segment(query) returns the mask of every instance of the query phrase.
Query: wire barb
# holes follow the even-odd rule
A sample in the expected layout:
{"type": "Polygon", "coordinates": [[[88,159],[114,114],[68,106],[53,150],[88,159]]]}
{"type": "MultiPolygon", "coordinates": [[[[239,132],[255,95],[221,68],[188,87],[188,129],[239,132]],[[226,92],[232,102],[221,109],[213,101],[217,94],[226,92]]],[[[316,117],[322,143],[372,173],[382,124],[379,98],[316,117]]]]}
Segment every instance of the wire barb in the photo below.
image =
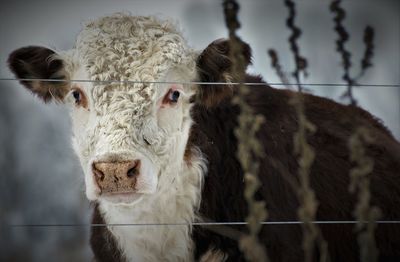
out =
{"type": "Polygon", "coordinates": [[[288,40],[289,42],[290,48],[294,56],[295,64],[295,69],[292,74],[294,77],[298,86],[298,91],[302,91],[302,87],[300,83],[300,73],[303,72],[304,76],[308,75],[306,70],[308,65],[307,59],[305,57],[301,56],[297,42],[302,33],[299,27],[296,26],[294,21],[295,21],[296,14],[295,3],[291,0],[285,0],[285,5],[289,12],[289,16],[286,21],[287,26],[292,33],[288,40]]]}
{"type": "Polygon", "coordinates": [[[261,184],[258,178],[259,168],[259,159],[261,159],[264,153],[259,141],[255,135],[262,124],[264,119],[261,115],[255,115],[252,109],[245,100],[245,97],[250,90],[247,86],[243,85],[246,73],[246,65],[243,53],[243,41],[236,34],[236,30],[241,27],[237,17],[239,9],[238,3],[234,0],[225,0],[223,4],[226,25],[229,31],[230,57],[232,61],[232,76],[240,83],[237,94],[233,98],[232,102],[239,107],[240,111],[238,118],[238,125],[234,131],[238,141],[237,157],[241,165],[244,175],[245,186],[244,191],[244,195],[248,208],[248,214],[246,218],[249,233],[242,236],[239,241],[239,247],[248,261],[255,261],[262,262],[269,261],[265,248],[258,240],[258,234],[261,229],[260,221],[265,220],[268,215],[264,201],[257,201],[254,197],[261,184]]]}
{"type": "Polygon", "coordinates": [[[372,60],[371,62],[374,52],[374,30],[371,26],[367,26],[364,31],[364,36],[363,41],[365,45],[365,49],[363,57],[361,61],[360,66],[361,69],[359,74],[356,78],[357,80],[361,78],[364,75],[368,68],[372,67],[372,60]]]}
{"type": "Polygon", "coordinates": [[[268,52],[268,54],[271,60],[271,64],[272,68],[274,68],[276,73],[283,84],[288,88],[290,87],[290,85],[287,77],[285,73],[282,68],[277,51],[273,49],[269,49],[268,52]]]}

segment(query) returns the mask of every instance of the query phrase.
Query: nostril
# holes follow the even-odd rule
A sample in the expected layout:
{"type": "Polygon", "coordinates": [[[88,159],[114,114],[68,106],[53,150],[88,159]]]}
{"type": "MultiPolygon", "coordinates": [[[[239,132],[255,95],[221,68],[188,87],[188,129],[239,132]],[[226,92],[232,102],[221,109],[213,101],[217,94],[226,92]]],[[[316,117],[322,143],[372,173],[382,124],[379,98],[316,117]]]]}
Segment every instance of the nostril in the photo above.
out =
{"type": "Polygon", "coordinates": [[[131,183],[139,176],[140,172],[140,164],[141,166],[140,160],[134,160],[132,161],[110,162],[96,162],[92,164],[92,170],[93,176],[96,182],[104,186],[109,184],[116,185],[127,183],[131,183]]]}
{"type": "Polygon", "coordinates": [[[140,166],[140,161],[138,160],[134,160],[136,161],[132,161],[131,165],[127,172],[127,176],[130,177],[134,177],[138,175],[140,166]]]}
{"type": "Polygon", "coordinates": [[[134,177],[136,174],[136,169],[134,168],[132,168],[128,170],[127,175],[129,177],[134,177]]]}
{"type": "Polygon", "coordinates": [[[103,181],[105,177],[104,173],[97,168],[96,167],[95,163],[92,168],[94,174],[96,178],[96,180],[101,181],[103,181]]]}

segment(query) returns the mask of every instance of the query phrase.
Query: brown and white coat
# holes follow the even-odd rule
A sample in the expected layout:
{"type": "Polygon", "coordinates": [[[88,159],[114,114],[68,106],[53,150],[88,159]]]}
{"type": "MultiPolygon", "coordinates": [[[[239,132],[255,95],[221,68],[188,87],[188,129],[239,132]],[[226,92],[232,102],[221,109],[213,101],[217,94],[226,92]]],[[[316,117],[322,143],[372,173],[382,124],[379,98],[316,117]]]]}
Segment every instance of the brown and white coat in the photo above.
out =
{"type": "MultiPolygon", "coordinates": [[[[91,242],[96,261],[172,261],[213,260],[244,261],[236,242],[203,228],[183,225],[112,226],[112,224],[163,224],[190,223],[206,219],[221,222],[246,220],[247,207],[243,195],[243,173],[236,157],[237,141],[233,133],[239,109],[230,102],[237,89],[231,85],[197,85],[189,82],[228,82],[231,65],[228,41],[220,40],[211,43],[202,53],[191,50],[174,24],[156,18],[115,14],[88,23],[79,35],[75,47],[67,52],[56,52],[44,47],[27,47],[15,50],[9,57],[10,69],[20,78],[66,80],[77,79],[94,81],[73,82],[20,81],[29,89],[45,101],[56,100],[70,105],[73,129],[73,147],[80,160],[85,175],[86,195],[94,204],[93,224],[111,224],[106,227],[92,227],[91,242]]],[[[348,192],[350,163],[347,141],[356,128],[361,125],[370,127],[378,140],[367,148],[367,154],[375,160],[371,182],[372,203],[381,208],[384,220],[400,219],[400,160],[392,151],[400,152],[400,145],[380,122],[367,112],[357,107],[341,105],[330,100],[305,94],[304,101],[307,116],[317,127],[317,132],[308,141],[316,151],[316,158],[311,170],[311,184],[320,203],[316,220],[351,220],[356,198],[348,192]]],[[[256,197],[266,200],[270,221],[297,221],[298,200],[293,190],[271,161],[279,161],[296,180],[298,165],[293,152],[293,135],[296,131],[298,121],[294,108],[288,104],[294,92],[256,85],[252,87],[246,99],[255,112],[264,116],[266,120],[257,135],[266,153],[266,157],[261,159],[260,178],[262,185],[256,197]]],[[[263,226],[259,239],[265,244],[272,261],[302,261],[301,228],[295,225],[263,226]]],[[[328,243],[332,261],[357,261],[359,253],[352,225],[322,225],[321,230],[328,243]]],[[[376,235],[381,261],[399,260],[400,256],[400,227],[396,225],[379,225],[376,235]]],[[[263,83],[261,77],[247,75],[246,82],[263,83]]],[[[251,49],[246,45],[242,54],[251,62],[251,49]]]]}

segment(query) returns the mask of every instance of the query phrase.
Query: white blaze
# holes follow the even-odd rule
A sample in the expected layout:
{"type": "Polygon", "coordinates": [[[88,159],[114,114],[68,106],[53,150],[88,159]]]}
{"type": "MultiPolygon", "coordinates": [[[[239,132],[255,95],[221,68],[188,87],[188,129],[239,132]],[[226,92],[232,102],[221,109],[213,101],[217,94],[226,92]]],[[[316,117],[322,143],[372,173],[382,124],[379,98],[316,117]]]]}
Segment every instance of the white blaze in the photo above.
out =
{"type": "MultiPolygon", "coordinates": [[[[171,22],[158,20],[153,17],[137,17],[118,14],[89,22],[78,36],[75,48],[60,55],[66,62],[66,69],[72,79],[85,79],[99,81],[74,83],[75,87],[82,90],[87,100],[87,108],[74,106],[74,100],[70,95],[65,100],[73,105],[71,112],[73,124],[73,145],[82,165],[85,175],[87,197],[91,200],[98,200],[107,223],[193,223],[200,198],[201,182],[204,169],[204,163],[200,152],[195,152],[191,164],[184,163],[184,154],[192,121],[190,115],[191,104],[188,99],[195,93],[195,86],[184,84],[171,85],[154,83],[137,83],[163,81],[188,82],[196,79],[196,63],[197,53],[188,47],[181,34],[171,22]],[[137,179],[136,187],[139,194],[125,198],[109,200],[101,196],[92,174],[92,165],[94,161],[121,161],[141,159],[140,174],[137,179]],[[163,99],[172,87],[180,91],[180,97],[177,103],[172,106],[161,106],[163,99]],[[136,82],[132,83],[111,82],[115,80],[136,82]]],[[[190,228],[186,226],[176,227],[150,227],[110,228],[127,258],[132,261],[156,261],[161,258],[168,261],[187,261],[192,259],[190,233],[190,228]]]]}

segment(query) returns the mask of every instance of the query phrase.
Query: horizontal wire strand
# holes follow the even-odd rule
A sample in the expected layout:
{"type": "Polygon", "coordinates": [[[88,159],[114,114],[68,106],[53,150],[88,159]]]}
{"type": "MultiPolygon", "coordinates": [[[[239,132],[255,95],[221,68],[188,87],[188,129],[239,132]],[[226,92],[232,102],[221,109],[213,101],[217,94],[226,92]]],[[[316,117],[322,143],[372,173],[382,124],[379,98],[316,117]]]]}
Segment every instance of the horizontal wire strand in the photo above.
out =
{"type": "MultiPolygon", "coordinates": [[[[70,82],[72,83],[77,82],[81,82],[85,83],[90,82],[107,84],[112,83],[117,83],[140,84],[185,84],[208,85],[227,85],[225,84],[234,85],[242,85],[240,84],[248,85],[263,86],[267,85],[284,86],[297,86],[297,83],[282,83],[278,82],[274,83],[271,82],[267,83],[258,83],[247,82],[243,83],[235,82],[199,82],[195,81],[191,82],[167,81],[143,81],[121,80],[85,80],[75,79],[71,80],[61,79],[48,79],[26,78],[18,78],[20,79],[12,78],[0,78],[0,81],[31,81],[54,82],[70,82]]],[[[346,87],[349,85],[342,83],[301,83],[302,85],[309,86],[333,86],[346,87]]],[[[400,87],[400,84],[359,84],[357,83],[352,86],[369,87],[400,87]]]]}
{"type": "MultiPolygon", "coordinates": [[[[129,223],[107,224],[45,224],[9,224],[8,227],[101,227],[110,226],[114,227],[127,226],[229,226],[234,226],[247,225],[247,222],[196,222],[192,223],[129,223]]],[[[345,224],[370,223],[367,221],[353,221],[350,220],[346,221],[313,221],[310,223],[317,224],[327,225],[340,224],[345,224]]],[[[266,221],[259,224],[266,225],[300,225],[306,223],[301,221],[266,221]]],[[[379,221],[375,221],[372,223],[379,224],[400,224],[400,220],[383,220],[379,221]]]]}

